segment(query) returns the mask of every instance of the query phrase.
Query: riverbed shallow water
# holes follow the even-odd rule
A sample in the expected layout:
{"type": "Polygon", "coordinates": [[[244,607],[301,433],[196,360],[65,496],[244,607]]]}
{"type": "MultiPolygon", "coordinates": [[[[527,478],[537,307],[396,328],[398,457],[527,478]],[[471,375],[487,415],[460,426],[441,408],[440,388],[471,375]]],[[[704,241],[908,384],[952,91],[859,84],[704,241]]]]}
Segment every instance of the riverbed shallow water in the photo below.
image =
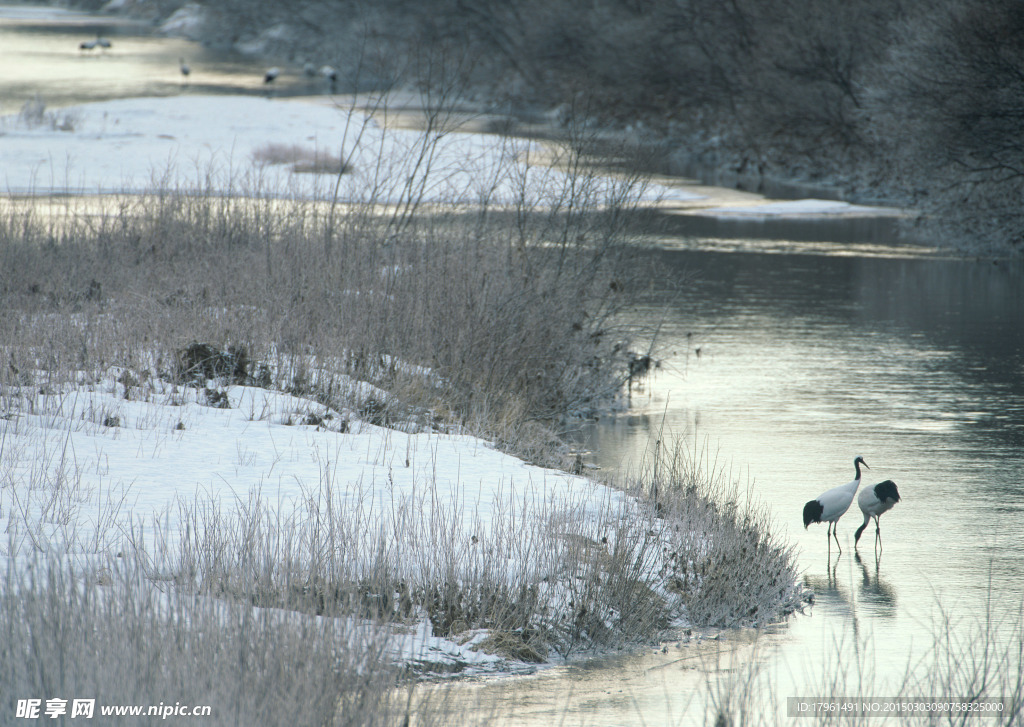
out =
{"type": "MultiPolygon", "coordinates": [[[[816,595],[813,607],[762,633],[727,631],[700,640],[683,634],[656,649],[516,677],[449,684],[447,700],[483,705],[508,724],[699,724],[705,721],[716,679],[759,664],[765,708],[785,711],[785,697],[816,697],[839,659],[858,665],[882,692],[891,691],[932,645],[937,628],[949,617],[957,634],[989,608],[1000,615],[1016,613],[1024,597],[1024,341],[1024,269],[1019,262],[960,259],[897,241],[893,218],[743,221],[668,215],[656,236],[645,230],[636,252],[638,263],[665,271],[636,313],[634,321],[659,330],[653,374],[634,390],[630,410],[586,425],[574,436],[590,463],[612,472],[636,466],[656,441],[678,441],[769,509],[779,537],[793,545],[804,580],[816,595]],[[825,526],[802,527],[802,504],[829,488],[851,480],[855,455],[868,461],[865,484],[894,479],[904,499],[881,519],[884,550],[876,557],[870,525],[856,554],[852,535],[862,519],[855,506],[838,524],[842,555],[826,545],[825,526]]],[[[15,113],[38,92],[52,106],[131,96],[185,93],[263,93],[260,62],[206,51],[184,40],[154,36],[151,28],[113,18],[24,9],[0,13],[0,61],[12,70],[0,84],[0,113],[15,113]],[[113,40],[104,53],[79,51],[77,43],[100,34],[113,40]],[[184,78],[177,69],[179,56],[201,71],[184,78]]],[[[289,70],[280,92],[298,92],[306,81],[289,70]]]]}
{"type": "MultiPolygon", "coordinates": [[[[746,239],[743,252],[732,239],[676,241],[642,252],[673,273],[639,313],[643,321],[661,326],[660,366],[634,395],[631,411],[586,426],[576,436],[592,462],[609,471],[635,468],[657,441],[681,440],[682,446],[769,508],[779,536],[794,545],[805,584],[816,593],[813,607],[762,633],[726,632],[702,642],[683,638],[649,651],[487,685],[512,715],[509,724],[680,724],[712,723],[716,685],[757,677],[758,702],[787,722],[787,697],[838,697],[821,691],[841,667],[851,695],[891,697],[943,633],[964,639],[989,610],[996,621],[1013,623],[1024,595],[1024,334],[1024,272],[1019,265],[898,254],[898,244],[869,238],[856,242],[822,241],[825,251],[779,251],[779,241],[746,239]],[[802,504],[827,489],[853,479],[855,455],[866,458],[865,485],[892,478],[903,500],[881,519],[883,548],[876,558],[872,525],[855,551],[853,533],[863,520],[855,504],[839,524],[841,552],[827,546],[825,526],[802,527],[802,504]],[[884,257],[856,254],[857,245],[885,246],[891,251],[884,257]]],[[[958,699],[964,695],[921,695],[958,699]]]]}

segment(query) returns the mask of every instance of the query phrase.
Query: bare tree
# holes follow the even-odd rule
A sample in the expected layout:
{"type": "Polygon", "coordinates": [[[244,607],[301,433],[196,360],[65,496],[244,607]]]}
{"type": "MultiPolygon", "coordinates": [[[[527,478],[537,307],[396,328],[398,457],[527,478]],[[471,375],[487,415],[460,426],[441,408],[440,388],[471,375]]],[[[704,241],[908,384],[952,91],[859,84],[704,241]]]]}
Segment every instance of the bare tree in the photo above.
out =
{"type": "Polygon", "coordinates": [[[903,25],[901,35],[882,71],[886,83],[873,93],[872,110],[878,135],[887,143],[894,163],[889,176],[907,189],[926,212],[923,228],[928,234],[951,235],[953,243],[977,252],[1020,251],[1024,245],[1024,139],[1020,136],[1024,117],[1024,6],[1013,0],[947,0],[903,25]]]}

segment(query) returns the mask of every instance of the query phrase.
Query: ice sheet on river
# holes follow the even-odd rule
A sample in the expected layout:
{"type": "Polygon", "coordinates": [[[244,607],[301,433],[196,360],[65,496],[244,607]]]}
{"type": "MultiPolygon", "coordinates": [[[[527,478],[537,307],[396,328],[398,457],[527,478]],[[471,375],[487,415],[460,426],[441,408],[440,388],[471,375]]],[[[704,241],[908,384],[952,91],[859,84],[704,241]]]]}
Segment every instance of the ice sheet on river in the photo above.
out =
{"type": "MultiPolygon", "coordinates": [[[[237,194],[253,193],[332,199],[338,182],[338,200],[383,203],[411,200],[429,203],[499,204],[564,199],[570,178],[551,166],[551,148],[538,142],[486,134],[469,134],[447,129],[434,133],[384,127],[362,111],[325,102],[232,96],[186,96],[116,100],[48,111],[32,121],[14,115],[0,119],[0,182],[8,193],[134,193],[158,186],[237,194]],[[342,160],[351,171],[339,177],[332,172],[342,160]],[[327,169],[327,173],[310,173],[311,168],[327,169]]],[[[621,179],[588,172],[572,181],[571,189],[597,204],[634,194],[645,200],[690,200],[698,195],[660,185],[629,189],[621,179]]]]}

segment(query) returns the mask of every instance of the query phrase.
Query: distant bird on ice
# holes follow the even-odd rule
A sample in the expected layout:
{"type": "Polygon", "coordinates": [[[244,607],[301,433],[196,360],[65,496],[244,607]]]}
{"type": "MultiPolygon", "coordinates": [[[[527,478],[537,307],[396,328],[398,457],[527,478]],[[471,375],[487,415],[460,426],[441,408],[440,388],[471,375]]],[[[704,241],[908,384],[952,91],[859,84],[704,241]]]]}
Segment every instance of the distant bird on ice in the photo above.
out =
{"type": "Polygon", "coordinates": [[[338,77],[338,73],[336,69],[329,65],[325,65],[320,68],[319,74],[328,82],[332,95],[335,91],[338,77]]]}
{"type": "MultiPolygon", "coordinates": [[[[862,457],[858,455],[854,461],[856,474],[855,479],[844,485],[835,487],[821,494],[817,498],[806,503],[803,512],[803,519],[806,530],[810,523],[828,522],[827,538],[835,538],[840,554],[841,548],[835,531],[838,520],[849,508],[860,484],[861,478],[861,464],[870,469],[862,457]]],[[[830,552],[831,539],[829,539],[829,554],[830,552]]]]}
{"type": "Polygon", "coordinates": [[[887,480],[861,490],[858,496],[858,504],[864,516],[864,522],[855,532],[855,549],[862,534],[873,516],[876,526],[876,546],[881,549],[880,527],[879,520],[880,516],[894,507],[896,503],[901,500],[895,483],[891,480],[887,480]]]}
{"type": "Polygon", "coordinates": [[[183,77],[187,80],[189,75],[191,71],[190,67],[183,58],[179,58],[179,65],[180,71],[183,77]]]}
{"type": "Polygon", "coordinates": [[[89,51],[99,48],[104,49],[109,49],[112,45],[109,40],[98,35],[95,39],[80,42],[79,47],[80,50],[89,51]]]}
{"type": "Polygon", "coordinates": [[[273,67],[266,70],[264,77],[264,83],[268,84],[273,82],[280,74],[280,69],[277,67],[273,67]]]}

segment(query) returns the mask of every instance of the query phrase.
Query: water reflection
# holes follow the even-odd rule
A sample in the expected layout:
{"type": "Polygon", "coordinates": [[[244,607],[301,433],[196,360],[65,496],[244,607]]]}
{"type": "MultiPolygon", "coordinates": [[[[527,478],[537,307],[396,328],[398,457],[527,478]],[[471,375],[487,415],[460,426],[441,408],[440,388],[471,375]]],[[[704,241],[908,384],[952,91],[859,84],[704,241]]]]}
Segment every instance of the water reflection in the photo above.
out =
{"type": "Polygon", "coordinates": [[[846,554],[833,556],[823,576],[818,573],[809,573],[804,576],[804,584],[814,592],[814,606],[816,610],[824,610],[829,616],[844,619],[858,617],[858,609],[865,609],[869,617],[894,618],[897,614],[897,589],[881,576],[881,554],[862,556],[859,552],[855,552],[852,559],[856,566],[851,575],[855,577],[848,579],[846,571],[840,569],[840,564],[851,557],[846,554]]]}
{"type": "Polygon", "coordinates": [[[769,632],[725,632],[706,638],[691,638],[685,635],[656,649],[617,657],[607,657],[579,664],[548,669],[529,676],[513,678],[488,678],[456,685],[424,686],[419,696],[429,704],[432,692],[442,692],[447,715],[446,724],[575,725],[619,727],[627,724],[694,725],[705,724],[708,706],[697,696],[705,690],[768,662],[775,653],[778,636],[769,632]]]}
{"type": "Polygon", "coordinates": [[[933,643],[931,614],[940,602],[972,616],[990,599],[1012,613],[1024,594],[1024,483],[1024,272],[1020,264],[920,258],[780,253],[747,240],[754,252],[715,251],[715,242],[647,252],[668,275],[640,311],[647,321],[661,326],[664,362],[632,402],[645,415],[600,422],[580,434],[596,461],[607,469],[638,460],[661,431],[709,440],[719,459],[747,472],[755,494],[774,512],[778,530],[798,545],[806,584],[817,593],[810,615],[791,619],[777,656],[782,664],[808,663],[809,673],[820,673],[827,651],[820,648],[850,628],[855,640],[883,647],[888,657],[872,668],[879,678],[901,679],[917,645],[933,643]],[[903,501],[886,516],[885,550],[876,559],[870,542],[862,555],[854,551],[853,532],[862,522],[856,508],[837,524],[843,555],[829,554],[822,531],[805,531],[799,517],[807,497],[848,480],[848,461],[861,453],[872,463],[874,479],[898,481],[903,501]],[[999,510],[1000,528],[991,528],[993,507],[999,510]]]}
{"type": "Polygon", "coordinates": [[[861,582],[859,586],[859,596],[861,601],[871,608],[873,616],[888,618],[896,617],[897,595],[894,587],[880,577],[881,553],[865,559],[858,552],[855,556],[855,560],[861,570],[861,582]],[[873,561],[873,568],[869,569],[868,560],[873,561]]]}
{"type": "Polygon", "coordinates": [[[825,576],[814,574],[807,574],[804,578],[804,584],[814,592],[814,604],[815,610],[825,610],[829,615],[844,619],[852,617],[854,613],[854,600],[848,586],[840,581],[838,573],[839,564],[843,556],[834,557],[826,570],[825,576]]]}
{"type": "Polygon", "coordinates": [[[49,108],[136,96],[171,96],[187,93],[272,94],[278,96],[317,94],[325,92],[321,79],[309,79],[298,69],[286,69],[269,89],[263,82],[265,66],[259,61],[234,53],[207,49],[186,39],[158,36],[150,24],[115,16],[99,16],[56,9],[0,5],[0,66],[6,70],[0,78],[0,114],[17,113],[25,103],[39,96],[49,108]],[[110,47],[84,50],[79,45],[102,37],[110,40],[110,47]],[[180,59],[185,59],[191,69],[187,78],[181,74],[180,59]]]}

